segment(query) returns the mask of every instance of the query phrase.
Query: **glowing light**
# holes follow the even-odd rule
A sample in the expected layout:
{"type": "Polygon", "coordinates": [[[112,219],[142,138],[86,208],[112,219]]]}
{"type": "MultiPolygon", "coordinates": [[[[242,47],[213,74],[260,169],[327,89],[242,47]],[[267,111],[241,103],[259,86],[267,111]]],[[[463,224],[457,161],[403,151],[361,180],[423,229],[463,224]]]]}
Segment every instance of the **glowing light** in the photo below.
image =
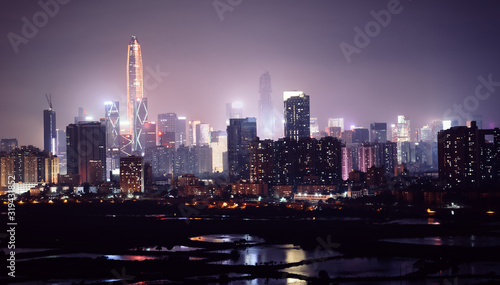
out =
{"type": "Polygon", "coordinates": [[[430,209],[429,207],[427,210],[427,213],[432,214],[436,213],[435,212],[435,211],[430,209]]]}
{"type": "Polygon", "coordinates": [[[295,91],[284,91],[283,93],[283,97],[284,101],[285,101],[290,98],[292,97],[299,96],[304,96],[304,92],[303,91],[299,91],[293,90],[295,91]]]}
{"type": "Polygon", "coordinates": [[[495,212],[491,210],[487,211],[486,213],[490,215],[495,214],[495,212]]]}

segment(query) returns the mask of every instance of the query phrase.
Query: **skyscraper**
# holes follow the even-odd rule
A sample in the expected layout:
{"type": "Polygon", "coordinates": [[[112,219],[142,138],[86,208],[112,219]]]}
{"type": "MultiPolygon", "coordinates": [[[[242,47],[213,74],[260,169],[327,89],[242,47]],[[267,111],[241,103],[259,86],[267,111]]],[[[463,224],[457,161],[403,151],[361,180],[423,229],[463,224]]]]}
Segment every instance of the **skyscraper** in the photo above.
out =
{"type": "Polygon", "coordinates": [[[370,142],[374,143],[375,142],[385,143],[387,140],[387,124],[385,123],[371,123],[370,126],[370,142]]]}
{"type": "Polygon", "coordinates": [[[301,138],[310,137],[310,117],[309,96],[304,94],[302,91],[283,91],[284,105],[284,115],[285,123],[284,128],[285,132],[284,133],[286,138],[291,138],[298,141],[301,138]]]}
{"type": "Polygon", "coordinates": [[[51,105],[50,108],[46,110],[43,111],[44,115],[44,151],[51,152],[55,155],[56,155],[57,136],[56,131],[56,113],[54,109],[53,110],[51,105]]]}
{"type": "Polygon", "coordinates": [[[233,102],[231,103],[226,103],[226,124],[229,125],[229,120],[232,118],[243,118],[243,104],[240,102],[233,102]]]}
{"type": "Polygon", "coordinates": [[[342,132],[343,130],[344,132],[344,118],[329,118],[328,121],[328,127],[340,127],[342,132]]]}
{"type": "Polygon", "coordinates": [[[397,143],[398,161],[399,164],[403,163],[402,143],[405,142],[410,142],[410,120],[408,119],[404,116],[400,115],[399,117],[398,115],[398,122],[395,127],[393,137],[397,143]]]}
{"type": "Polygon", "coordinates": [[[67,143],[67,174],[80,175],[80,183],[89,182],[91,166],[94,173],[97,165],[101,165],[101,169],[99,172],[102,178],[100,181],[106,181],[106,148],[105,143],[106,141],[105,134],[106,136],[105,125],[98,122],[81,122],[78,124],[71,124],[66,127],[67,143]],[[100,160],[100,164],[96,162],[100,160]]]}
{"type": "Polygon", "coordinates": [[[141,47],[136,37],[137,36],[132,36],[128,46],[127,67],[127,112],[133,143],[132,147],[134,151],[144,152],[144,139],[143,126],[148,117],[147,100],[144,96],[143,89],[143,69],[141,47]]]}
{"type": "Polygon", "coordinates": [[[259,102],[258,132],[258,136],[262,139],[273,139],[274,135],[275,127],[275,121],[272,103],[271,96],[272,91],[271,86],[271,78],[268,72],[261,75],[259,82],[259,91],[260,95],[259,102]]]}
{"type": "Polygon", "coordinates": [[[236,118],[234,119],[230,119],[230,124],[227,128],[228,152],[228,160],[229,174],[232,181],[236,181],[240,179],[250,179],[250,142],[256,137],[257,127],[255,118],[236,118]]]}
{"type": "Polygon", "coordinates": [[[106,142],[108,150],[114,148],[119,148],[120,125],[119,106],[119,101],[109,101],[105,103],[105,111],[106,129],[107,137],[106,142]]]}

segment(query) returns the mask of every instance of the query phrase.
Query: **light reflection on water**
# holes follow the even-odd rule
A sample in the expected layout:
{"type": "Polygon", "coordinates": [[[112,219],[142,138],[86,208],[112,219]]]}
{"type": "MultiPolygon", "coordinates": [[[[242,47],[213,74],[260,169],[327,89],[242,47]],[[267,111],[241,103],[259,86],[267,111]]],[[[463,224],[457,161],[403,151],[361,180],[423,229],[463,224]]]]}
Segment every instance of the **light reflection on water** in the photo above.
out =
{"type": "MultiPolygon", "coordinates": [[[[341,256],[341,254],[337,252],[324,250],[303,250],[298,246],[291,244],[285,244],[283,245],[260,245],[248,247],[244,249],[238,250],[240,257],[236,259],[228,259],[223,261],[213,262],[218,264],[233,265],[253,265],[272,262],[275,264],[286,263],[293,263],[308,260],[319,259],[332,256],[341,256]]],[[[221,253],[230,253],[232,250],[222,250],[220,251],[214,251],[221,253]]]]}
{"type": "Polygon", "coordinates": [[[195,241],[199,241],[217,243],[228,243],[240,241],[244,241],[246,243],[255,243],[264,242],[264,239],[254,236],[246,234],[222,234],[220,235],[214,234],[212,235],[207,235],[192,237],[190,237],[190,240],[195,241]]]}
{"type": "Polygon", "coordinates": [[[500,246],[500,238],[492,236],[478,236],[472,235],[470,236],[461,236],[439,237],[431,237],[409,238],[398,238],[384,239],[381,241],[409,244],[427,245],[442,246],[440,245],[451,246],[476,247],[487,247],[500,246]]]}
{"type": "Polygon", "coordinates": [[[289,273],[293,273],[313,277],[318,276],[319,271],[324,270],[327,272],[330,277],[342,276],[345,277],[357,277],[380,276],[397,276],[412,272],[413,265],[416,259],[395,257],[393,258],[343,258],[330,260],[288,268],[282,271],[289,273]]]}

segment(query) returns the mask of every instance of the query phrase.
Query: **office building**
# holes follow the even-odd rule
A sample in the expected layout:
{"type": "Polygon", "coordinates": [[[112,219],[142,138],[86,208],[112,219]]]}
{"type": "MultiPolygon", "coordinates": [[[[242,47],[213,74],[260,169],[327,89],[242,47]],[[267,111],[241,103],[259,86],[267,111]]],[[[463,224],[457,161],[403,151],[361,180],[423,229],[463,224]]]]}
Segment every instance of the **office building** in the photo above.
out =
{"type": "Polygon", "coordinates": [[[231,181],[235,182],[241,179],[248,180],[250,177],[250,143],[257,135],[256,118],[236,118],[234,119],[230,119],[230,123],[227,129],[228,151],[228,165],[231,181]]]}
{"type": "Polygon", "coordinates": [[[297,141],[301,138],[310,137],[310,107],[309,96],[304,94],[302,91],[283,91],[284,105],[284,118],[285,122],[284,127],[285,132],[284,133],[286,138],[291,138],[297,141]]]}
{"type": "Polygon", "coordinates": [[[263,73],[259,80],[259,93],[260,95],[258,105],[259,110],[258,123],[258,136],[262,139],[273,139],[275,130],[275,117],[272,102],[272,97],[271,78],[268,72],[263,73]]]}

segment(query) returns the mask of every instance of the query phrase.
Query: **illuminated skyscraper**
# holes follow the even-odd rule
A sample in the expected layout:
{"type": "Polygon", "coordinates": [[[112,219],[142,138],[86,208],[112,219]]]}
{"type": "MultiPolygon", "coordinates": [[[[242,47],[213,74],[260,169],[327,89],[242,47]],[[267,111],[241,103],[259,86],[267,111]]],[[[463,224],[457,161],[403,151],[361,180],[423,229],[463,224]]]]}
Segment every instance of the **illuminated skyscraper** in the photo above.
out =
{"type": "Polygon", "coordinates": [[[395,134],[393,134],[393,139],[394,137],[397,143],[398,161],[399,164],[403,163],[403,159],[402,144],[404,142],[410,142],[410,120],[408,119],[404,116],[400,115],[399,117],[398,115],[398,122],[395,127],[395,134]]]}
{"type": "Polygon", "coordinates": [[[145,143],[143,130],[143,126],[148,117],[147,100],[144,96],[143,89],[143,69],[141,47],[136,37],[133,36],[128,46],[127,67],[127,112],[130,129],[130,134],[132,134],[133,146],[133,151],[144,152],[144,145],[145,143]]]}
{"type": "Polygon", "coordinates": [[[55,110],[51,107],[48,109],[43,111],[44,115],[44,150],[48,152],[50,152],[56,155],[56,145],[57,145],[56,141],[57,137],[56,130],[56,114],[55,110]]]}
{"type": "Polygon", "coordinates": [[[284,105],[284,115],[285,123],[284,128],[285,132],[284,133],[286,138],[291,138],[297,141],[301,138],[310,137],[310,115],[309,96],[304,94],[302,91],[283,91],[284,105]]]}
{"type": "Polygon", "coordinates": [[[120,125],[119,108],[119,101],[110,101],[105,103],[105,108],[106,130],[106,137],[107,135],[106,142],[108,149],[115,148],[119,148],[120,125]]]}
{"type": "Polygon", "coordinates": [[[272,91],[271,86],[271,78],[268,72],[261,75],[259,82],[259,91],[260,95],[259,102],[258,132],[258,136],[262,139],[273,139],[275,128],[275,121],[272,103],[271,96],[272,91]]]}

